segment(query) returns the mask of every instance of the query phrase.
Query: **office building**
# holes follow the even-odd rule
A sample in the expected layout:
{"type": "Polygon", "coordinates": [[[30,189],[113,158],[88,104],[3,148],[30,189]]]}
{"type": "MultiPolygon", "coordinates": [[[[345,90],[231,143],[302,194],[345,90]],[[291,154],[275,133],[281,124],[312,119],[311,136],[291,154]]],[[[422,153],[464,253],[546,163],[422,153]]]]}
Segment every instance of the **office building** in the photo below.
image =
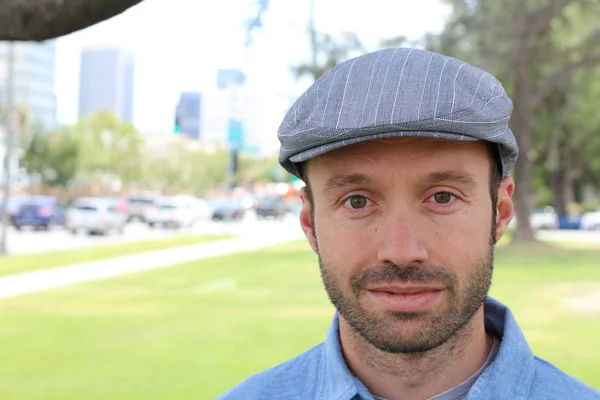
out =
{"type": "Polygon", "coordinates": [[[200,93],[192,92],[183,92],[180,97],[180,99],[175,111],[175,121],[176,131],[180,132],[187,137],[198,140],[201,139],[201,110],[202,96],[200,93]]]}
{"type": "Polygon", "coordinates": [[[229,142],[232,126],[241,131],[241,139],[240,148],[242,152],[260,155],[269,155],[277,151],[279,144],[277,137],[277,131],[283,117],[295,99],[293,96],[279,95],[270,95],[262,93],[255,93],[244,90],[235,93],[221,90],[212,93],[208,92],[204,94],[201,109],[202,120],[201,125],[202,139],[211,142],[216,142],[228,147],[232,147],[229,142]]]}
{"type": "Polygon", "coordinates": [[[219,69],[217,72],[217,89],[221,90],[230,88],[237,87],[244,85],[246,81],[246,76],[241,70],[237,69],[219,69]]]}
{"type": "MultiPolygon", "coordinates": [[[[23,110],[27,113],[29,130],[36,125],[40,125],[46,130],[56,128],[55,66],[55,40],[41,42],[20,42],[14,43],[13,86],[13,94],[14,104],[17,109],[23,110]]],[[[9,43],[0,41],[0,93],[5,93],[5,87],[7,80],[9,43]]],[[[3,95],[0,101],[4,101],[3,95]]]]}
{"type": "Polygon", "coordinates": [[[124,121],[133,122],[134,61],[132,54],[117,48],[90,48],[82,50],[81,59],[79,105],[79,113],[80,117],[104,110],[108,110],[124,121]]]}

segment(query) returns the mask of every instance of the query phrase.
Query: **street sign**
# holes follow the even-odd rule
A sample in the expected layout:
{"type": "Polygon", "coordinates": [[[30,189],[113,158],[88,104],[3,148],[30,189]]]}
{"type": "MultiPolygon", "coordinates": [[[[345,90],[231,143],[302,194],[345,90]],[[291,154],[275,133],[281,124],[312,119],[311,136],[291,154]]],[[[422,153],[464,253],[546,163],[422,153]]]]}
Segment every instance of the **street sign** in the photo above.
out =
{"type": "Polygon", "coordinates": [[[230,149],[234,150],[238,150],[242,148],[244,144],[244,131],[243,122],[239,120],[234,119],[230,119],[228,125],[228,142],[230,149]]]}

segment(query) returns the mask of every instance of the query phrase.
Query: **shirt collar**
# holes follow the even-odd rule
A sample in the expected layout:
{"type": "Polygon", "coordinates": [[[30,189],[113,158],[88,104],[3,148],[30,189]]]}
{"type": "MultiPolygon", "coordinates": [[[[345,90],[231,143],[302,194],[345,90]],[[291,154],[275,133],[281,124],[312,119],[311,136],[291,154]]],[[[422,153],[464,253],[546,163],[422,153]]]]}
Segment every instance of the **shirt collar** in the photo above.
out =
{"type": "MultiPolygon", "coordinates": [[[[511,311],[506,306],[488,296],[484,305],[485,324],[487,332],[502,340],[495,360],[485,370],[477,380],[469,392],[467,399],[512,399],[517,400],[526,399],[533,380],[534,368],[534,357],[511,311]]],[[[320,369],[317,399],[346,400],[356,399],[357,394],[362,399],[373,399],[366,388],[349,370],[343,355],[339,338],[339,316],[336,312],[327,334],[320,369]]]]}
{"type": "Polygon", "coordinates": [[[527,342],[512,313],[507,307],[496,300],[488,298],[484,305],[484,310],[486,330],[491,334],[501,339],[500,347],[495,360],[482,374],[470,390],[467,399],[507,399],[522,400],[527,399],[533,381],[535,362],[534,356],[527,342]]]}

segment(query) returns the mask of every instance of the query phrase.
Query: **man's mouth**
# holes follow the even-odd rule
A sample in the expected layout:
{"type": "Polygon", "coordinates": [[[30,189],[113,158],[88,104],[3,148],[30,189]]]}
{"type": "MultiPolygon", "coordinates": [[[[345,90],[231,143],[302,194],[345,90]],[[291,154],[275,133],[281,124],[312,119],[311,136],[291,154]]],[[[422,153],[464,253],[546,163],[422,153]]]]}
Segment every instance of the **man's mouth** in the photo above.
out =
{"type": "Polygon", "coordinates": [[[387,308],[399,312],[416,312],[423,311],[432,306],[442,295],[444,288],[440,286],[395,285],[381,286],[369,287],[368,290],[375,298],[387,308]]]}
{"type": "Polygon", "coordinates": [[[437,286],[433,285],[431,286],[409,285],[388,285],[384,286],[377,286],[366,288],[371,291],[384,292],[389,294],[402,295],[418,294],[420,293],[440,291],[444,289],[443,286],[437,286]]]}

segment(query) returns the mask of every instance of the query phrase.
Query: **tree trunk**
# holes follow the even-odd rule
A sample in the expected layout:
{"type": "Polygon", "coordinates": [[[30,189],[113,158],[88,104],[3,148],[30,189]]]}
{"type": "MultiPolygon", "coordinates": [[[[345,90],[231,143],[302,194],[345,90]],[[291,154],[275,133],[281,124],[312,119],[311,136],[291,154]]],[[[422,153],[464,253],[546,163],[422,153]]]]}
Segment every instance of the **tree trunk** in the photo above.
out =
{"type": "Polygon", "coordinates": [[[526,16],[524,10],[519,10],[515,18],[517,35],[516,50],[514,56],[515,69],[514,94],[514,102],[515,108],[512,123],[512,128],[517,140],[520,153],[515,165],[514,173],[515,181],[515,192],[514,199],[517,223],[513,238],[513,242],[531,241],[535,240],[529,219],[532,209],[531,196],[533,166],[531,150],[531,140],[533,120],[533,115],[530,104],[531,88],[531,65],[529,43],[530,39],[527,33],[526,16]]]}
{"type": "Polygon", "coordinates": [[[556,162],[553,169],[549,172],[550,180],[550,184],[553,194],[555,211],[559,218],[567,216],[567,205],[575,201],[574,187],[575,173],[571,156],[570,134],[566,129],[562,129],[555,146],[556,156],[556,162]]]}
{"type": "Polygon", "coordinates": [[[0,0],[0,40],[21,41],[43,41],[72,33],[113,17],[123,12],[144,0],[6,0],[0,0]]]}
{"type": "Polygon", "coordinates": [[[551,177],[550,181],[554,199],[554,206],[556,214],[560,218],[567,216],[567,205],[574,202],[575,200],[574,182],[573,175],[569,167],[561,167],[559,170],[551,172],[551,177]]]}

